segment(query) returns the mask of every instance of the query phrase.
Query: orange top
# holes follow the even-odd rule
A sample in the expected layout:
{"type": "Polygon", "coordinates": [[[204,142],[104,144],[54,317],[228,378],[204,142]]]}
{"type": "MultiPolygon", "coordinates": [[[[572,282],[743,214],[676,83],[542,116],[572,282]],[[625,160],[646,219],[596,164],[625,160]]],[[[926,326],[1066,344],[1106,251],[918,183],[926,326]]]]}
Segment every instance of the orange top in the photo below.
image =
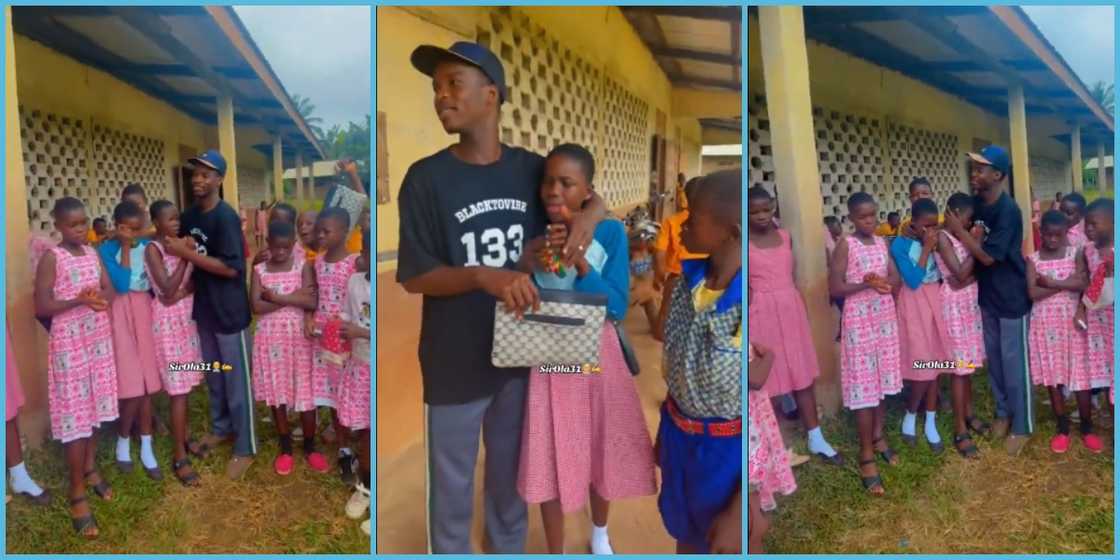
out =
{"type": "Polygon", "coordinates": [[[664,220],[660,233],[654,244],[655,250],[666,252],[666,267],[668,272],[675,274],[682,274],[680,261],[707,257],[707,255],[695,254],[687,251],[680,239],[682,226],[689,216],[687,208],[670,216],[664,220]]]}
{"type": "Polygon", "coordinates": [[[353,254],[357,254],[361,253],[362,247],[362,231],[361,227],[354,227],[346,241],[347,252],[353,254]]]}

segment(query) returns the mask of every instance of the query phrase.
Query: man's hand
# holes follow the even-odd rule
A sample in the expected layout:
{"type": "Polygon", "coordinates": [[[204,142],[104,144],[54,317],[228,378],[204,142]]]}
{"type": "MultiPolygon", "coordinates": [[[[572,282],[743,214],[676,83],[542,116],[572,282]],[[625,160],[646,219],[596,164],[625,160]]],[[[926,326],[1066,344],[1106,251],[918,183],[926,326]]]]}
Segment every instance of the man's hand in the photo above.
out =
{"type": "Polygon", "coordinates": [[[168,252],[178,257],[183,258],[192,253],[197,253],[197,246],[193,238],[188,236],[180,238],[169,237],[166,243],[168,252]]]}
{"type": "Polygon", "coordinates": [[[714,520],[707,537],[711,554],[742,554],[742,528],[740,512],[728,509],[718,514],[714,520]]]}
{"type": "Polygon", "coordinates": [[[479,271],[481,275],[479,281],[483,291],[502,301],[506,309],[516,315],[518,319],[522,318],[525,311],[531,309],[535,311],[539,309],[539,293],[532,281],[531,276],[525,273],[496,268],[484,268],[479,271]]]}
{"type": "Polygon", "coordinates": [[[593,216],[585,212],[581,212],[572,218],[563,251],[562,256],[565,266],[573,267],[577,259],[584,256],[593,239],[595,229],[598,223],[593,216]]]}

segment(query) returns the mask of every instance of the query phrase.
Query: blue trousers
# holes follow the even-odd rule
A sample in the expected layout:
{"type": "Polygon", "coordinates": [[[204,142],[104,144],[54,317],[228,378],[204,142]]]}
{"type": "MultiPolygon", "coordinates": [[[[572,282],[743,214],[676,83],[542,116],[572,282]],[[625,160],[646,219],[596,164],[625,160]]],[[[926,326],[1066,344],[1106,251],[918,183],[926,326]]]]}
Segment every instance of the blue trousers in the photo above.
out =
{"type": "Polygon", "coordinates": [[[996,407],[996,417],[1011,420],[1011,434],[1027,435],[1033,432],[1033,409],[1031,399],[1029,372],[1027,366],[1027,318],[1005,319],[982,309],[982,317],[985,349],[988,361],[988,371],[991,389],[996,407]]]}
{"type": "Polygon", "coordinates": [[[205,329],[200,326],[199,330],[201,350],[204,361],[212,363],[216,361],[232,366],[232,371],[206,373],[210,411],[211,433],[221,436],[236,435],[233,451],[236,456],[249,456],[257,454],[257,445],[253,414],[253,400],[250,382],[249,356],[244,331],[232,334],[223,334],[205,329]]]}

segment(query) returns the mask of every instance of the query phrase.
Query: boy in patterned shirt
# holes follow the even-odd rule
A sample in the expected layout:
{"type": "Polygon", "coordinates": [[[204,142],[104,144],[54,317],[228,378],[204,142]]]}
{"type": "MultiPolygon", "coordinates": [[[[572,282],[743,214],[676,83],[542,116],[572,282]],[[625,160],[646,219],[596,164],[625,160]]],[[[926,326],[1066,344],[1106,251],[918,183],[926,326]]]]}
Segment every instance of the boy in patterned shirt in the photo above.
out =
{"type": "Polygon", "coordinates": [[[677,541],[677,553],[737,554],[741,552],[742,395],[741,326],[743,316],[741,254],[741,168],[706,175],[696,189],[690,215],[682,229],[682,241],[689,252],[708,254],[707,258],[682,262],[682,276],[671,297],[664,333],[664,368],[669,394],[662,408],[656,452],[663,479],[659,507],[666,529],[677,541]]]}

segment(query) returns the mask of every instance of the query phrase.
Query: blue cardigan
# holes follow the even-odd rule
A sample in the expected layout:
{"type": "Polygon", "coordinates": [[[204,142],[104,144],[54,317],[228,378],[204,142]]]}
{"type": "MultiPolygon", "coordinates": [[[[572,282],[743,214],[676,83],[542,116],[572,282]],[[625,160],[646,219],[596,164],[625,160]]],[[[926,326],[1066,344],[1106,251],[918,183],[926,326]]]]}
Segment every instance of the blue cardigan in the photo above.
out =
{"type": "MultiPolygon", "coordinates": [[[[143,257],[131,261],[131,269],[125,268],[119,263],[118,256],[121,250],[121,243],[114,238],[103,242],[98,248],[98,252],[107,271],[114,289],[119,294],[127,294],[132,288],[132,277],[134,273],[138,273],[143,286],[139,291],[148,291],[148,284],[143,257]]],[[[143,255],[143,250],[150,241],[145,237],[137,240],[141,255],[143,255]]]]}

